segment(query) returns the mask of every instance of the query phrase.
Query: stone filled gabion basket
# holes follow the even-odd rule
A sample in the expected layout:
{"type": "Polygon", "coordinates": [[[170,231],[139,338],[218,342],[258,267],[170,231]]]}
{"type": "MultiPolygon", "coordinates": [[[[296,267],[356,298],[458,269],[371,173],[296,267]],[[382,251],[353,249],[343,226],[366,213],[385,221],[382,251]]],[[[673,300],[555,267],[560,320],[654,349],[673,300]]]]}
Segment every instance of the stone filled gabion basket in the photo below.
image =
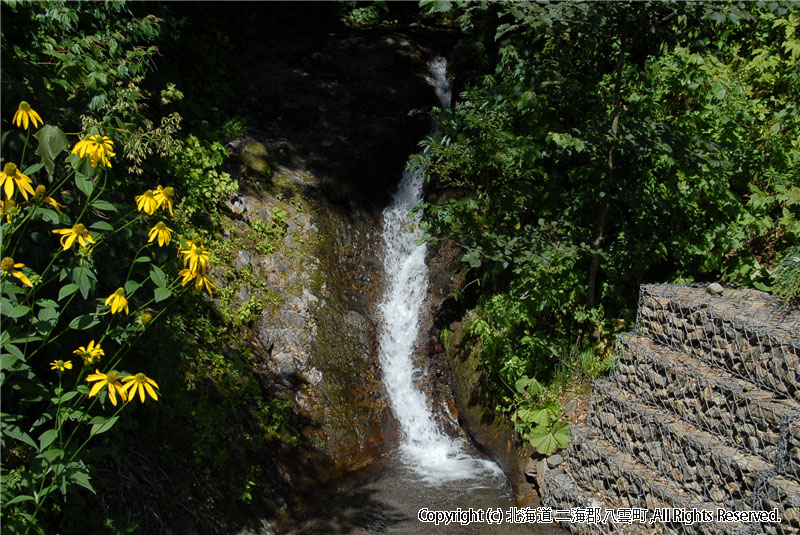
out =
{"type": "Polygon", "coordinates": [[[704,360],[728,370],[738,376],[787,397],[800,401],[800,321],[795,310],[785,307],[776,298],[755,290],[728,290],[724,300],[710,293],[704,287],[672,285],[643,285],[640,290],[640,305],[638,310],[637,325],[639,332],[651,335],[653,339],[670,347],[698,355],[704,360]]]}
{"type": "Polygon", "coordinates": [[[674,508],[679,510],[776,511],[782,521],[702,522],[663,522],[657,526],[605,525],[576,527],[567,523],[568,530],[581,533],[638,533],[646,529],[661,529],[663,533],[736,534],[762,533],[780,535],[800,534],[800,339],[800,311],[763,292],[708,286],[646,285],[641,287],[636,331],[617,337],[615,366],[609,378],[594,382],[586,425],[574,427],[564,467],[542,477],[545,503],[553,507],[586,507],[586,503],[602,503],[604,507],[674,508]]]}

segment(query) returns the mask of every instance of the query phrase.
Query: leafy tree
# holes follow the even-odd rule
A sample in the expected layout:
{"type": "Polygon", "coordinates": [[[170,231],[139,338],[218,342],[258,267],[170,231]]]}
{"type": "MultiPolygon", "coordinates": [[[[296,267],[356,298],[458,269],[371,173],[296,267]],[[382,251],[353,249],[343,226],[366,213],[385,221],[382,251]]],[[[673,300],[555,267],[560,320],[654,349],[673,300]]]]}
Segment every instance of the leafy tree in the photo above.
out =
{"type": "Polygon", "coordinates": [[[641,281],[718,279],[768,290],[777,253],[798,242],[799,146],[796,136],[798,125],[797,4],[687,4],[616,3],[427,4],[431,10],[444,10],[475,36],[459,48],[478,52],[494,70],[472,80],[444,125],[442,138],[426,140],[425,167],[431,180],[460,193],[441,204],[425,206],[425,221],[432,237],[445,232],[459,240],[476,279],[484,286],[472,330],[480,341],[486,365],[507,408],[517,407],[514,381],[527,374],[546,382],[572,364],[570,346],[599,343],[608,351],[616,317],[630,318],[641,281]]]}

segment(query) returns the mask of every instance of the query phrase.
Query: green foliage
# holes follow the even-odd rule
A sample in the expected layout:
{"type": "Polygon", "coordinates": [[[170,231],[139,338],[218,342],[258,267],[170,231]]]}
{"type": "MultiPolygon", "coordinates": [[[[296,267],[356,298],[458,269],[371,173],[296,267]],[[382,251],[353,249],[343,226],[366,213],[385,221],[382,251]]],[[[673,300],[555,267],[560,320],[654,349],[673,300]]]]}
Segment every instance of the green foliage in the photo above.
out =
{"type": "MultiPolygon", "coordinates": [[[[0,222],[2,269],[0,312],[3,317],[3,331],[0,337],[0,386],[11,395],[4,398],[2,421],[2,516],[4,529],[11,533],[45,533],[60,516],[65,523],[74,520],[69,503],[79,500],[80,490],[94,493],[92,461],[97,436],[111,432],[134,397],[137,387],[123,392],[123,382],[132,386],[147,376],[126,371],[129,365],[142,366],[125,358],[166,310],[164,299],[179,292],[178,258],[162,254],[155,242],[146,242],[147,215],[137,211],[131,198],[127,206],[107,201],[107,188],[114,178],[98,157],[95,168],[89,163],[98,149],[90,148],[86,158],[66,154],[66,135],[57,127],[49,124],[27,138],[20,154],[4,151],[23,166],[25,155],[37,155],[40,161],[25,168],[25,174],[37,185],[34,195],[25,194],[18,172],[14,189],[4,188],[4,216],[0,222]],[[39,143],[35,153],[29,145],[35,139],[39,143]]],[[[157,397],[155,383],[148,383],[148,399],[157,397]]],[[[3,173],[8,175],[10,162],[6,160],[3,173]]]]}
{"type": "MultiPolygon", "coordinates": [[[[124,3],[4,2],[2,53],[3,165],[12,161],[44,191],[26,201],[17,190],[10,200],[3,194],[2,255],[25,265],[2,273],[0,380],[4,391],[2,423],[2,525],[10,533],[74,533],[79,529],[115,533],[147,531],[151,519],[124,512],[124,500],[104,518],[81,515],[94,492],[103,495],[116,484],[104,468],[110,458],[131,478],[136,468],[125,455],[138,437],[152,431],[153,455],[164,455],[186,439],[166,432],[193,407],[191,393],[181,374],[191,367],[175,360],[174,348],[183,346],[180,340],[159,349],[158,339],[171,340],[171,331],[156,319],[175,318],[174,299],[184,288],[178,270],[185,267],[180,256],[148,241],[148,230],[161,218],[178,234],[198,232],[184,224],[190,220],[213,223],[217,207],[237,186],[229,175],[218,170],[228,154],[221,144],[186,135],[187,152],[177,135],[184,123],[177,110],[203,109],[170,81],[153,76],[164,28],[176,25],[143,11],[159,7],[124,3]],[[111,404],[106,389],[89,398],[88,374],[116,370],[122,379],[142,369],[150,371],[165,393],[154,407],[129,408],[130,403],[111,404]],[[167,170],[177,173],[162,185],[175,187],[178,220],[169,221],[165,203],[152,217],[137,210],[134,197],[156,186],[167,170]],[[67,152],[76,141],[74,132],[107,135],[114,144],[110,170],[67,152]],[[14,111],[21,100],[28,100],[47,122],[40,128],[25,132],[10,123],[14,111]],[[52,229],[68,229],[84,223],[95,243],[76,244],[64,251],[52,229]],[[86,366],[72,351],[92,341],[100,343],[106,355],[86,366]],[[131,313],[110,313],[105,299],[123,287],[131,313]],[[72,369],[51,370],[51,364],[71,360],[72,369]],[[34,286],[29,290],[20,275],[34,286]]],[[[210,374],[198,373],[209,420],[220,403],[209,383],[221,374],[242,375],[220,351],[207,353],[193,365],[206,368],[210,374]]],[[[261,427],[289,441],[291,434],[278,424],[287,411],[276,406],[255,416],[256,447],[265,447],[261,427]]],[[[259,465],[241,476],[236,472],[217,489],[232,504],[242,493],[242,479],[253,476],[259,465]]],[[[244,133],[244,121],[232,120],[222,126],[204,125],[214,140],[244,133]]],[[[194,442],[203,464],[227,445],[214,430],[208,443],[194,442]]],[[[230,319],[233,324],[249,323],[262,305],[249,301],[230,319]]],[[[272,399],[272,395],[253,388],[241,404],[272,399]]],[[[156,495],[168,481],[148,481],[156,495]]],[[[215,489],[216,479],[209,477],[205,489],[215,489]]],[[[214,477],[230,468],[215,465],[214,477]]],[[[231,400],[243,390],[230,390],[231,400]]],[[[261,451],[251,457],[266,458],[261,451]]]]}
{"type": "Polygon", "coordinates": [[[238,182],[227,173],[218,169],[226,160],[228,153],[224,146],[218,141],[209,142],[201,139],[194,135],[190,135],[184,140],[182,150],[169,160],[169,173],[174,177],[179,188],[187,193],[180,209],[182,216],[190,220],[200,214],[216,214],[220,206],[234,193],[238,190],[238,182]]]}
{"type": "MultiPolygon", "coordinates": [[[[630,321],[641,282],[680,279],[720,279],[768,291],[772,282],[769,269],[783,252],[800,241],[800,144],[795,133],[800,130],[800,79],[796,65],[798,4],[532,3],[472,3],[426,2],[424,8],[456,20],[471,36],[460,48],[480,52],[479,62],[493,70],[475,74],[442,125],[442,136],[424,141],[425,153],[416,161],[432,180],[451,192],[442,203],[424,206],[423,224],[432,240],[444,233],[460,243],[473,280],[481,289],[468,332],[480,341],[481,357],[499,408],[519,415],[520,397],[511,387],[520,377],[534,377],[546,386],[570,376],[592,378],[610,365],[611,336],[630,321]]],[[[540,446],[553,446],[551,439],[540,433],[535,438],[540,446]]]]}
{"type": "Polygon", "coordinates": [[[516,431],[535,448],[537,452],[548,456],[554,453],[557,449],[566,447],[569,439],[569,425],[558,418],[558,405],[551,401],[541,404],[546,394],[546,390],[537,380],[524,375],[515,382],[515,408],[512,414],[512,420],[516,431]]]}
{"type": "Polygon", "coordinates": [[[800,246],[795,246],[786,250],[783,257],[776,268],[773,274],[774,280],[774,290],[780,295],[789,300],[796,300],[800,299],[800,246]]]}
{"type": "Polygon", "coordinates": [[[2,81],[13,88],[11,98],[20,99],[24,98],[18,83],[22,83],[27,94],[41,95],[47,99],[39,103],[43,109],[60,108],[62,102],[67,102],[74,108],[97,112],[110,102],[125,100],[126,83],[145,74],[158,50],[154,43],[160,36],[162,20],[154,16],[134,17],[128,5],[119,1],[94,4],[78,4],[63,2],[36,3],[32,2],[4,3],[4,13],[13,23],[4,26],[11,41],[3,45],[7,60],[19,66],[18,72],[23,77],[2,81]]]}
{"type": "Polygon", "coordinates": [[[280,206],[275,206],[272,210],[272,221],[269,223],[256,219],[249,220],[249,224],[254,232],[256,238],[255,243],[255,248],[257,252],[264,255],[273,253],[278,247],[286,233],[287,227],[286,217],[288,213],[280,206]]]}
{"type": "MultiPolygon", "coordinates": [[[[181,147],[174,135],[180,129],[181,117],[177,112],[155,118],[148,115],[147,110],[153,103],[161,107],[182,98],[182,93],[169,83],[160,93],[161,100],[154,103],[149,91],[141,86],[159,51],[155,43],[161,38],[163,20],[153,15],[135,16],[124,1],[95,3],[45,2],[4,3],[4,38],[2,47],[4,60],[3,93],[4,108],[10,109],[18,102],[37,94],[39,109],[59,123],[68,125],[68,131],[101,131],[112,134],[126,160],[129,172],[139,175],[144,173],[143,163],[151,155],[168,156],[181,147]]],[[[11,146],[16,148],[17,140],[10,139],[11,146]]]]}
{"type": "Polygon", "coordinates": [[[234,117],[224,122],[214,134],[212,138],[225,141],[246,135],[249,131],[244,119],[241,117],[234,117]]]}
{"type": "Polygon", "coordinates": [[[598,356],[595,350],[588,348],[578,352],[575,361],[575,367],[579,374],[591,381],[596,379],[610,371],[614,361],[613,356],[607,356],[604,358],[598,356]]]}
{"type": "Polygon", "coordinates": [[[389,14],[389,7],[388,2],[377,0],[368,5],[363,2],[349,1],[343,2],[344,10],[343,10],[345,19],[351,24],[357,26],[387,25],[396,24],[397,20],[387,20],[386,18],[389,14]]]}

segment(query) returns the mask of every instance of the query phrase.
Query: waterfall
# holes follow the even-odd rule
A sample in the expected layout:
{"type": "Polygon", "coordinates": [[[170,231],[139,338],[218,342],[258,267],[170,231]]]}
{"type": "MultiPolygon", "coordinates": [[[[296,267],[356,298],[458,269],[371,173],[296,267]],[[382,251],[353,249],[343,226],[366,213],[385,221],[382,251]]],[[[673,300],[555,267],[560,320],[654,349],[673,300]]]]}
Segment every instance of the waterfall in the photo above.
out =
{"type": "MultiPolygon", "coordinates": [[[[431,408],[424,394],[414,382],[420,373],[413,363],[414,347],[418,337],[421,309],[428,290],[428,273],[426,263],[427,246],[416,242],[423,236],[417,225],[422,214],[410,216],[409,212],[423,201],[423,176],[419,170],[406,170],[389,206],[384,210],[382,235],[385,244],[384,265],[386,280],[385,294],[381,303],[382,322],[379,335],[380,355],[384,383],[392,410],[400,425],[403,435],[400,450],[403,460],[427,482],[433,484],[456,480],[484,478],[487,474],[499,474],[500,470],[495,463],[470,456],[466,451],[466,440],[449,438],[438,427],[431,408]]],[[[450,107],[451,89],[446,77],[446,59],[437,58],[429,63],[428,81],[434,88],[443,109],[450,107]]]]}

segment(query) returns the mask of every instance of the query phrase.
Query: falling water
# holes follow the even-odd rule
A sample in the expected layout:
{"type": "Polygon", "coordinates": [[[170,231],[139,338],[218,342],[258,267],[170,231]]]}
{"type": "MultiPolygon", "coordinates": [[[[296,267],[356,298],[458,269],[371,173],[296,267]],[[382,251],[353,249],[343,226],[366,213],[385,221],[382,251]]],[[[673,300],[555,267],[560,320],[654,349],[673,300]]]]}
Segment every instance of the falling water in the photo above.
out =
{"type": "MultiPolygon", "coordinates": [[[[385,295],[380,307],[383,319],[379,339],[383,378],[392,410],[402,429],[403,437],[400,450],[403,460],[429,484],[466,479],[486,479],[486,475],[501,475],[499,467],[493,462],[472,457],[467,453],[465,439],[454,439],[444,434],[438,426],[426,397],[416,384],[420,371],[414,365],[414,348],[419,332],[420,314],[428,288],[428,272],[426,264],[426,244],[417,244],[422,235],[418,227],[420,212],[413,216],[408,213],[423,201],[423,176],[419,170],[406,170],[390,205],[384,210],[383,237],[385,245],[384,265],[387,283],[385,295]]],[[[430,62],[428,81],[434,88],[443,109],[450,107],[451,89],[446,77],[446,59],[437,58],[430,62]]]]}

